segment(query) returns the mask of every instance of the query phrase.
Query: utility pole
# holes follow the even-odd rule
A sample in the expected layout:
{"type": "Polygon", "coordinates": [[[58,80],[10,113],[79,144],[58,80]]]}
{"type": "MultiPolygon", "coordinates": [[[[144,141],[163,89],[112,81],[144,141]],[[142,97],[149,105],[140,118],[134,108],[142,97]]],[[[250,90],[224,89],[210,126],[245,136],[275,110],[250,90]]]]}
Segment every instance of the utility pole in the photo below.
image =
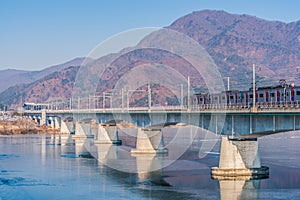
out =
{"type": "Polygon", "coordinates": [[[98,107],[98,96],[97,98],[96,93],[94,97],[95,99],[95,109],[99,108],[98,107]]]}
{"type": "Polygon", "coordinates": [[[80,97],[78,97],[78,109],[80,109],[80,97]]]}
{"type": "Polygon", "coordinates": [[[127,110],[129,110],[129,105],[130,107],[129,100],[129,90],[127,90],[127,110]]]}
{"type": "Polygon", "coordinates": [[[71,111],[72,108],[72,96],[70,99],[70,106],[69,107],[71,111]]]}
{"type": "Polygon", "coordinates": [[[187,107],[189,110],[190,106],[190,78],[188,75],[188,86],[187,91],[188,89],[187,94],[187,99],[188,97],[187,102],[187,107]]]}
{"type": "Polygon", "coordinates": [[[152,102],[151,101],[151,86],[149,82],[148,85],[148,107],[150,110],[152,102]]]}
{"type": "Polygon", "coordinates": [[[121,91],[121,97],[122,111],[124,108],[124,88],[122,88],[121,91]]]}
{"type": "Polygon", "coordinates": [[[105,109],[105,92],[103,92],[103,109],[105,109]]]}
{"type": "Polygon", "coordinates": [[[229,92],[230,88],[230,77],[228,75],[227,80],[227,89],[229,92]]]}
{"type": "Polygon", "coordinates": [[[180,104],[182,108],[183,106],[183,84],[180,84],[181,90],[181,95],[180,104]]]}
{"type": "Polygon", "coordinates": [[[255,77],[255,64],[253,64],[253,81],[252,79],[253,83],[253,110],[256,110],[256,104],[255,106],[256,100],[256,93],[255,95],[256,91],[256,85],[255,80],[256,82],[255,77]]]}
{"type": "Polygon", "coordinates": [[[114,107],[113,106],[113,94],[111,94],[110,97],[110,108],[114,107]]]}

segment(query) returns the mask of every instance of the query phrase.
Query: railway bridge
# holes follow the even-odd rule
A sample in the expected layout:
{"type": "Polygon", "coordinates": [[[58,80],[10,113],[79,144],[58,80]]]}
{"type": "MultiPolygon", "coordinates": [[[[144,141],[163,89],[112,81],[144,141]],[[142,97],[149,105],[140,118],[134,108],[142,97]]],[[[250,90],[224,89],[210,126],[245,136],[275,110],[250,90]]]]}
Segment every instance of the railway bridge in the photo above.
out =
{"type": "MultiPolygon", "coordinates": [[[[172,153],[170,148],[164,144],[163,129],[167,126],[189,126],[197,129],[206,130],[205,134],[209,134],[221,138],[221,145],[219,167],[212,168],[212,177],[220,179],[227,177],[245,176],[256,177],[268,175],[268,167],[261,166],[258,148],[258,137],[281,132],[296,130],[300,130],[300,109],[295,105],[291,106],[261,107],[255,109],[247,107],[222,107],[218,106],[202,107],[194,107],[186,108],[181,106],[165,107],[144,107],[125,109],[116,108],[94,109],[32,110],[25,111],[24,115],[36,121],[37,123],[49,125],[55,128],[60,128],[61,133],[70,134],[75,138],[92,138],[96,144],[122,144],[118,137],[119,124],[130,124],[131,129],[135,129],[136,143],[136,147],[130,150],[132,154],[159,154],[172,153]]],[[[205,145],[210,147],[216,142],[207,142],[205,145]]]]}

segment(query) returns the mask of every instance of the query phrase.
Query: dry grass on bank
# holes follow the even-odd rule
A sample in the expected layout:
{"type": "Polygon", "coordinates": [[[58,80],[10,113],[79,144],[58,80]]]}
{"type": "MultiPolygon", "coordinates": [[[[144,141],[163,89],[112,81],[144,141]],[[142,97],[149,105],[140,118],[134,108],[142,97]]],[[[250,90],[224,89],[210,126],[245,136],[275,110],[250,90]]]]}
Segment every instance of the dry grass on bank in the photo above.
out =
{"type": "Polygon", "coordinates": [[[30,119],[26,118],[18,117],[18,118],[11,120],[6,120],[0,121],[0,135],[6,135],[25,134],[40,134],[47,133],[54,134],[59,133],[59,129],[54,129],[48,126],[40,126],[34,121],[30,119]]]}

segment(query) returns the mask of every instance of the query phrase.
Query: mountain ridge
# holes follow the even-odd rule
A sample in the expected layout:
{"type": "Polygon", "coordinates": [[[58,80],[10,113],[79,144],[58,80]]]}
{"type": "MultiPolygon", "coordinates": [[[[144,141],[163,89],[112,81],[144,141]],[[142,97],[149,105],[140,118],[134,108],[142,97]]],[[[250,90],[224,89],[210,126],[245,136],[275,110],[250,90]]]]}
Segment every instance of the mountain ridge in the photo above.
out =
{"type": "Polygon", "coordinates": [[[24,84],[31,83],[37,80],[42,78],[47,75],[53,73],[53,72],[62,70],[67,67],[72,66],[78,66],[87,58],[81,57],[77,58],[75,58],[66,62],[48,67],[45,68],[40,70],[32,71],[13,69],[8,69],[0,70],[0,92],[2,92],[12,86],[20,84],[24,84]]]}

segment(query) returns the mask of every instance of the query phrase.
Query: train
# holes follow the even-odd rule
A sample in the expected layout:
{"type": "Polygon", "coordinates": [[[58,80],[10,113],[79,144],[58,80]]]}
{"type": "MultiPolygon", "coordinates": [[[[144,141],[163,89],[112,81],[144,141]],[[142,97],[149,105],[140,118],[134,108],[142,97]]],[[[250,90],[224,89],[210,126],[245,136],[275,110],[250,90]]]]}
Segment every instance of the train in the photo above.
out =
{"type": "MultiPolygon", "coordinates": [[[[267,104],[272,103],[291,103],[300,101],[300,86],[296,86],[293,84],[289,85],[282,85],[262,87],[257,88],[255,92],[255,103],[265,103],[267,104]]],[[[233,90],[229,90],[218,93],[211,94],[207,92],[196,93],[194,99],[194,104],[201,105],[232,104],[238,104],[253,105],[253,90],[251,87],[249,90],[245,91],[233,90]]]]}
{"type": "Polygon", "coordinates": [[[26,102],[23,104],[23,108],[26,110],[39,110],[48,109],[50,108],[49,104],[39,103],[34,103],[26,102]]]}
{"type": "MultiPolygon", "coordinates": [[[[212,108],[211,106],[219,105],[226,106],[236,106],[248,108],[253,106],[253,96],[255,96],[255,102],[258,107],[263,106],[278,105],[282,106],[289,105],[296,105],[300,107],[300,86],[296,86],[293,84],[286,84],[282,85],[262,87],[258,87],[255,91],[255,95],[253,95],[253,89],[251,88],[248,90],[241,91],[237,90],[227,90],[219,93],[199,92],[190,97],[191,98],[190,105],[194,106],[198,106],[204,109],[207,108],[212,108]]],[[[26,110],[34,110],[53,109],[53,105],[44,103],[30,103],[26,102],[22,107],[26,110]]],[[[184,98],[184,103],[182,103],[187,105],[187,98],[184,98]]],[[[55,109],[59,109],[59,105],[54,104],[55,109]]]]}

